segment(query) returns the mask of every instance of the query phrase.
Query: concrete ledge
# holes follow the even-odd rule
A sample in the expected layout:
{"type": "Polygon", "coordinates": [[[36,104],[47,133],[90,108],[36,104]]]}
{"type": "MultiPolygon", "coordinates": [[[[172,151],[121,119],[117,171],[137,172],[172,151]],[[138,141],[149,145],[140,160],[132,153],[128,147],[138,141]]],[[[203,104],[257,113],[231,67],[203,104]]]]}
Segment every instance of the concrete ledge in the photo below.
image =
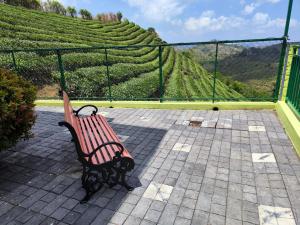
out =
{"type": "MultiPolygon", "coordinates": [[[[208,102],[172,102],[166,101],[162,103],[155,101],[115,101],[111,102],[107,101],[83,101],[76,100],[71,101],[73,106],[81,106],[87,104],[93,104],[99,107],[103,107],[126,108],[136,108],[159,109],[180,109],[184,110],[185,109],[206,110],[210,110],[217,106],[221,110],[254,110],[271,109],[275,109],[275,103],[271,102],[218,102],[214,103],[208,102]]],[[[34,103],[38,106],[63,106],[63,100],[38,100],[34,103]]]]}
{"type": "Polygon", "coordinates": [[[283,101],[279,101],[276,105],[276,109],[278,116],[284,127],[293,144],[298,156],[300,156],[300,122],[288,105],[284,102],[283,101]]]}

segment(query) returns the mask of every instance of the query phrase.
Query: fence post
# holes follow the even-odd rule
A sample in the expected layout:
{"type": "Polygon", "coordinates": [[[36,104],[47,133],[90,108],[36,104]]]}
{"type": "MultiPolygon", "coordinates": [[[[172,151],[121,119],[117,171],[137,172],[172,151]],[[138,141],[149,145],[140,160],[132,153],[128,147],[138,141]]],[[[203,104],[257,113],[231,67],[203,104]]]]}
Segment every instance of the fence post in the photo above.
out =
{"type": "Polygon", "coordinates": [[[163,96],[164,92],[163,87],[164,89],[163,85],[164,87],[163,74],[163,70],[162,66],[163,68],[162,57],[162,52],[163,50],[161,44],[159,47],[159,77],[160,93],[160,102],[163,102],[163,96]]]}
{"type": "Polygon", "coordinates": [[[218,47],[219,43],[217,41],[216,43],[216,48],[215,55],[214,70],[213,85],[213,97],[212,101],[213,103],[215,102],[216,86],[216,75],[217,71],[218,57],[218,47]]]}
{"type": "Polygon", "coordinates": [[[18,73],[18,70],[15,57],[14,51],[12,49],[11,54],[12,59],[13,63],[13,66],[16,72],[17,71],[18,73]]]}
{"type": "Polygon", "coordinates": [[[287,41],[289,33],[289,29],[291,17],[292,10],[293,4],[293,0],[289,0],[288,3],[288,9],[286,19],[285,29],[284,31],[282,47],[280,56],[277,74],[276,85],[273,95],[273,98],[274,102],[278,101],[281,81],[283,71],[285,56],[287,48],[287,41]]]}
{"type": "Polygon", "coordinates": [[[111,86],[110,77],[109,70],[109,66],[108,57],[107,48],[105,48],[105,60],[106,70],[107,80],[109,91],[109,101],[112,102],[111,86]]]}
{"type": "MultiPolygon", "coordinates": [[[[289,58],[289,52],[291,51],[288,49],[293,47],[288,45],[287,46],[287,51],[285,55],[284,61],[283,70],[281,78],[280,86],[279,87],[278,100],[282,100],[283,96],[283,91],[285,84],[285,80],[286,76],[289,76],[289,74],[287,74],[289,58]]],[[[273,97],[274,99],[274,96],[273,97]]]]}
{"type": "Polygon", "coordinates": [[[60,74],[60,82],[62,91],[66,91],[66,85],[64,73],[64,68],[61,54],[60,50],[57,50],[58,63],[60,74]]]}

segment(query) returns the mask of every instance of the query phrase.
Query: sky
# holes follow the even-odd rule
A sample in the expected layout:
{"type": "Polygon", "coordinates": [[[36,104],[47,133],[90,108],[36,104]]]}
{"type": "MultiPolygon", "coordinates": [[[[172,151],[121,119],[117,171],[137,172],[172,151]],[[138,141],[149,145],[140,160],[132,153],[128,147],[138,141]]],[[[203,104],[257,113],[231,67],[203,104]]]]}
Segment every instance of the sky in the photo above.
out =
{"type": "MultiPolygon", "coordinates": [[[[121,11],[124,17],[146,29],[153,26],[162,39],[170,43],[179,42],[193,42],[215,40],[224,40],[245,39],[275,37],[282,37],[284,32],[285,21],[288,5],[288,0],[58,0],[66,6],[74,6],[78,9],[84,8],[89,10],[93,15],[104,12],[116,12],[121,11]]],[[[291,41],[300,41],[300,0],[294,0],[294,2],[289,36],[291,41]]]]}

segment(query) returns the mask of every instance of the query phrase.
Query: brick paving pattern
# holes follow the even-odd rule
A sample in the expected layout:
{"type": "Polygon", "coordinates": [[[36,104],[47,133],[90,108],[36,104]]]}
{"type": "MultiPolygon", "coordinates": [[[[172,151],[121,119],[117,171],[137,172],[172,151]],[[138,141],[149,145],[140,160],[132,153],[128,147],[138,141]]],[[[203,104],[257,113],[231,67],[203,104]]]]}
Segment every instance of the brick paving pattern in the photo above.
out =
{"type": "Polygon", "coordinates": [[[81,165],[77,162],[75,148],[67,129],[56,124],[63,119],[63,107],[39,107],[37,121],[33,130],[34,138],[19,142],[16,147],[0,153],[0,224],[49,224],[78,224],[117,224],[140,225],[153,224],[241,225],[268,224],[300,224],[300,162],[274,111],[213,111],[179,110],[115,109],[101,109],[110,122],[113,128],[121,137],[137,163],[134,171],[130,173],[129,182],[136,187],[134,191],[128,192],[123,188],[117,186],[112,189],[104,188],[94,195],[87,204],[79,204],[85,193],[80,181],[81,165]],[[189,127],[189,121],[201,117],[202,127],[189,127]]]}

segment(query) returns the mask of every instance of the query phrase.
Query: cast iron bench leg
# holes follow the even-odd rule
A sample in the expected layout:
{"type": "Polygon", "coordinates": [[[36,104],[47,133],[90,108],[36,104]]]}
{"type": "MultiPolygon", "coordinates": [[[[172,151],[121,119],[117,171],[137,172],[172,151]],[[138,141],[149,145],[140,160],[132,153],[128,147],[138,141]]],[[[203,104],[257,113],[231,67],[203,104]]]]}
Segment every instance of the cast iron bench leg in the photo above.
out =
{"type": "Polygon", "coordinates": [[[121,183],[120,184],[125,187],[128,191],[131,191],[135,188],[131,186],[126,182],[126,172],[128,171],[123,170],[121,173],[121,183]]]}
{"type": "Polygon", "coordinates": [[[94,169],[90,169],[84,166],[83,168],[82,181],[82,185],[86,192],[86,194],[84,198],[80,201],[81,205],[83,203],[89,202],[88,201],[92,195],[102,188],[104,179],[105,179],[105,173],[104,169],[98,169],[100,170],[94,169]],[[103,181],[100,180],[100,176],[102,175],[102,179],[103,181]]]}

